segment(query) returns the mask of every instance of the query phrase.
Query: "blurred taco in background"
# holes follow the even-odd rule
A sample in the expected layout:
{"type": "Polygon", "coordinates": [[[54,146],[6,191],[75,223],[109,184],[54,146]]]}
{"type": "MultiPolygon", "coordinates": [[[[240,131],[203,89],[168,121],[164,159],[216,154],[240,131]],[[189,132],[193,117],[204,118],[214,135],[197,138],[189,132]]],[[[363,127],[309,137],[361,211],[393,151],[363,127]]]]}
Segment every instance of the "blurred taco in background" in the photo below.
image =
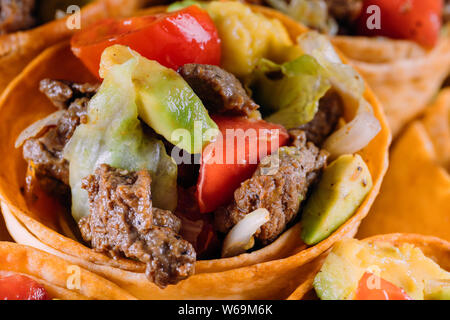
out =
{"type": "Polygon", "coordinates": [[[402,234],[398,233],[374,236],[363,240],[350,239],[337,242],[326,258],[319,272],[309,280],[314,284],[314,290],[307,291],[301,286],[288,298],[294,300],[304,298],[330,300],[450,300],[450,242],[435,237],[412,234],[402,234]]]}
{"type": "Polygon", "coordinates": [[[0,242],[0,300],[108,300],[112,299],[123,300],[134,300],[134,297],[111,282],[79,267],[70,264],[62,259],[42,251],[29,247],[9,242],[0,242]]]}
{"type": "Polygon", "coordinates": [[[450,2],[446,0],[321,0],[265,0],[263,2],[285,13],[308,26],[333,36],[333,44],[349,58],[349,63],[355,67],[372,88],[383,106],[394,137],[398,135],[403,126],[420,114],[435,95],[450,71],[450,34],[449,30],[450,12],[450,2]]]}
{"type": "Polygon", "coordinates": [[[150,9],[125,19],[109,19],[75,35],[70,44],[62,43],[45,51],[23,71],[1,98],[0,151],[11,155],[0,161],[8,174],[0,174],[0,198],[8,228],[15,241],[42,249],[104,277],[141,299],[283,299],[321,266],[320,256],[338,240],[353,237],[375,198],[386,170],[390,135],[380,106],[362,79],[336,52],[328,39],[271,9],[234,2],[212,2],[198,6],[184,3],[150,9]],[[19,104],[25,96],[32,104],[19,104]]]}
{"type": "Polygon", "coordinates": [[[84,28],[99,20],[114,16],[126,16],[141,6],[151,4],[151,0],[61,0],[1,0],[0,5],[0,91],[1,93],[11,80],[22,71],[25,66],[44,49],[68,38],[77,31],[77,24],[79,18],[80,27],[84,28]],[[77,12],[76,7],[82,8],[79,16],[66,16],[77,12]]]}
{"type": "Polygon", "coordinates": [[[366,237],[382,233],[399,232],[417,233],[437,236],[450,242],[450,231],[448,227],[450,222],[450,89],[444,89],[429,107],[421,118],[411,124],[398,139],[393,146],[390,158],[390,167],[384,181],[379,195],[369,215],[360,228],[358,237],[366,237]]]}

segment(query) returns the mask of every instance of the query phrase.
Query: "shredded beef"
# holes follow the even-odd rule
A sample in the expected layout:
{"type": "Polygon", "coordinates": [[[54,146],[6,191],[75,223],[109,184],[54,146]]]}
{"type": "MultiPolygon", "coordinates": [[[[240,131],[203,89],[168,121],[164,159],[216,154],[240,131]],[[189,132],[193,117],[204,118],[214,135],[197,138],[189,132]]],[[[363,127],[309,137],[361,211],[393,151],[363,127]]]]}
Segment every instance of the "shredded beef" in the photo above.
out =
{"type": "Polygon", "coordinates": [[[306,132],[307,140],[312,142],[319,147],[324,141],[334,130],[339,120],[342,115],[343,110],[342,105],[342,101],[338,93],[334,91],[329,91],[320,101],[319,105],[319,109],[312,121],[298,128],[299,129],[306,132]]]}
{"type": "Polygon", "coordinates": [[[63,149],[72,136],[77,126],[86,121],[87,106],[90,99],[97,89],[97,85],[84,85],[71,83],[63,81],[46,80],[41,81],[40,88],[47,95],[57,107],[66,110],[59,120],[56,126],[50,128],[40,137],[30,139],[25,142],[23,149],[23,155],[25,160],[32,164],[41,185],[45,191],[58,194],[58,195],[66,193],[69,182],[69,162],[63,158],[63,149]],[[59,187],[57,182],[60,182],[59,187]]]}
{"type": "Polygon", "coordinates": [[[186,64],[178,70],[180,74],[204,103],[206,108],[213,113],[223,113],[240,116],[249,116],[259,107],[247,94],[239,80],[233,75],[217,66],[196,64],[186,64]]]}
{"type": "Polygon", "coordinates": [[[0,0],[0,35],[17,31],[21,30],[25,30],[30,28],[34,26],[36,22],[34,15],[35,7],[35,0],[0,0]]]}
{"type": "Polygon", "coordinates": [[[215,214],[215,225],[218,230],[225,233],[237,223],[246,215],[260,208],[266,208],[270,213],[270,219],[255,235],[264,245],[273,241],[284,231],[286,227],[296,216],[299,211],[301,202],[305,199],[309,186],[315,182],[326,162],[328,156],[327,152],[318,148],[312,143],[307,141],[305,133],[297,135],[295,147],[289,147],[281,148],[279,152],[266,158],[260,163],[252,178],[247,180],[235,191],[234,200],[228,207],[218,209],[215,214]]]}
{"type": "Polygon", "coordinates": [[[101,165],[94,174],[83,180],[83,188],[88,191],[90,206],[90,215],[81,219],[79,225],[83,238],[90,243],[93,249],[100,252],[106,252],[115,257],[123,256],[136,259],[147,264],[146,273],[147,277],[156,284],[163,288],[170,284],[175,284],[193,274],[196,257],[195,251],[191,244],[183,239],[178,235],[181,225],[180,219],[170,212],[152,207],[151,192],[150,188],[151,178],[148,171],[130,172],[113,168],[107,165],[101,165]]]}

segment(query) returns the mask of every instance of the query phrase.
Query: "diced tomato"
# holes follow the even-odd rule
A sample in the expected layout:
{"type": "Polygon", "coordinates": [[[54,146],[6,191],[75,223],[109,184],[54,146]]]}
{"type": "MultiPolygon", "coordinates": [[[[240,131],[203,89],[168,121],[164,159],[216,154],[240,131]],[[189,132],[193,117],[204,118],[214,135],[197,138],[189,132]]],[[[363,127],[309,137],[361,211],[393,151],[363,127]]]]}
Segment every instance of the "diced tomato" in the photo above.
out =
{"type": "Polygon", "coordinates": [[[50,299],[44,287],[37,282],[30,278],[19,274],[9,274],[4,276],[0,275],[0,300],[48,300],[50,299]]]}
{"type": "Polygon", "coordinates": [[[212,212],[221,206],[226,204],[231,201],[235,190],[239,187],[242,182],[251,177],[257,167],[258,162],[264,157],[271,154],[280,147],[286,145],[289,140],[289,136],[286,130],[281,126],[260,120],[251,120],[244,118],[217,116],[212,118],[217,124],[222,135],[223,139],[218,138],[216,141],[206,146],[203,152],[199,178],[197,185],[197,198],[200,210],[203,213],[212,212]]]}
{"type": "Polygon", "coordinates": [[[426,47],[431,47],[435,46],[438,40],[442,24],[443,0],[365,0],[363,7],[362,14],[359,20],[359,33],[364,35],[375,36],[384,36],[396,39],[405,39],[414,41],[426,47]],[[370,30],[367,23],[369,18],[374,13],[367,13],[367,8],[373,5],[380,7],[381,19],[381,28],[370,30]]]}
{"type": "Polygon", "coordinates": [[[355,297],[355,300],[412,300],[406,293],[404,290],[387,281],[383,279],[378,277],[372,273],[366,272],[361,279],[359,283],[355,297]],[[377,287],[378,284],[378,288],[371,288],[373,287],[377,287]]]}
{"type": "Polygon", "coordinates": [[[77,57],[81,59],[91,72],[98,76],[100,60],[104,49],[115,44],[127,45],[148,59],[156,60],[163,65],[175,70],[187,63],[194,63],[219,65],[221,57],[221,44],[216,27],[206,11],[196,6],[191,6],[179,11],[151,16],[136,17],[119,20],[109,19],[99,23],[74,35],[71,42],[72,50],[77,57]]]}

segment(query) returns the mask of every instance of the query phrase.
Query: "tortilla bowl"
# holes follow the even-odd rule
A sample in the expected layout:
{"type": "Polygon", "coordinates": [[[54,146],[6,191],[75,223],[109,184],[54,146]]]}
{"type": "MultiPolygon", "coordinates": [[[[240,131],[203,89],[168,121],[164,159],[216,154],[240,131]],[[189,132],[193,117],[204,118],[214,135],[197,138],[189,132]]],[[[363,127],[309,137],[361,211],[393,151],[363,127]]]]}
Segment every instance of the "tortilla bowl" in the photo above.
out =
{"type": "Polygon", "coordinates": [[[382,185],[380,194],[374,204],[369,215],[361,226],[358,236],[362,238],[382,233],[399,232],[406,232],[437,236],[450,242],[450,120],[450,89],[445,89],[429,107],[423,117],[411,124],[395,144],[391,152],[390,167],[382,185]]]}
{"type": "Polygon", "coordinates": [[[383,106],[394,137],[398,135],[403,127],[423,111],[439,89],[450,71],[450,35],[443,35],[434,49],[426,50],[412,41],[396,40],[381,38],[352,37],[338,36],[333,39],[333,44],[349,58],[349,63],[355,67],[374,91],[383,106]]]}
{"type": "MultiPolygon", "coordinates": [[[[72,30],[67,27],[67,18],[56,20],[26,31],[16,32],[0,36],[0,73],[2,76],[0,79],[0,93],[4,90],[10,81],[20,73],[26,66],[29,62],[45,49],[68,38],[78,30],[72,30]]],[[[136,9],[142,6],[143,0],[98,0],[81,9],[81,26],[84,28],[99,20],[111,17],[128,15],[136,9]]]]}
{"type": "Polygon", "coordinates": [[[135,300],[133,296],[113,283],[97,275],[79,267],[73,268],[74,266],[60,258],[39,250],[29,247],[8,242],[0,242],[0,275],[19,274],[26,276],[34,280],[43,286],[46,290],[50,299],[67,300],[103,300],[107,299],[126,300],[135,300]],[[74,278],[79,276],[79,280],[74,278]]]}
{"type": "MultiPolygon", "coordinates": [[[[415,234],[399,233],[389,234],[379,235],[364,239],[363,241],[370,243],[381,242],[386,242],[396,246],[406,243],[409,243],[422,250],[425,256],[435,261],[439,266],[447,271],[450,271],[450,242],[436,237],[415,234]]],[[[288,300],[317,299],[314,290],[308,289],[305,285],[301,285],[292,293],[288,300]]],[[[304,283],[313,283],[315,274],[304,283]]]]}
{"type": "MultiPolygon", "coordinates": [[[[3,115],[0,121],[0,152],[10,155],[0,160],[0,164],[5,169],[0,172],[0,198],[3,202],[2,207],[8,228],[14,239],[18,242],[42,249],[107,278],[140,299],[284,299],[316,270],[321,261],[318,257],[340,239],[354,236],[361,221],[367,214],[378,193],[384,175],[388,165],[388,149],[390,142],[390,134],[381,107],[369,88],[365,94],[366,99],[373,105],[374,112],[381,124],[382,130],[360,154],[366,162],[373,177],[373,188],[354,216],[329,237],[317,245],[308,248],[300,238],[301,224],[296,224],[271,244],[260,250],[231,258],[196,262],[196,274],[176,285],[161,289],[146,279],[144,272],[144,265],[135,261],[124,259],[114,260],[105,255],[95,252],[78,241],[70,227],[71,218],[52,209],[38,210],[28,207],[20,190],[24,183],[26,164],[21,155],[21,150],[14,149],[14,143],[19,133],[29,125],[52,111],[53,107],[38,90],[38,82],[45,77],[78,81],[93,81],[92,77],[79,61],[72,55],[67,44],[63,43],[48,49],[32,62],[11,84],[0,99],[0,111],[3,115]],[[24,104],[23,101],[33,101],[24,104]]],[[[284,23],[293,40],[307,29],[277,12],[263,7],[251,7],[269,17],[278,19],[284,23]]],[[[141,14],[149,14],[164,11],[164,6],[145,11],[141,14]]],[[[349,115],[354,110],[345,110],[349,115]]]]}

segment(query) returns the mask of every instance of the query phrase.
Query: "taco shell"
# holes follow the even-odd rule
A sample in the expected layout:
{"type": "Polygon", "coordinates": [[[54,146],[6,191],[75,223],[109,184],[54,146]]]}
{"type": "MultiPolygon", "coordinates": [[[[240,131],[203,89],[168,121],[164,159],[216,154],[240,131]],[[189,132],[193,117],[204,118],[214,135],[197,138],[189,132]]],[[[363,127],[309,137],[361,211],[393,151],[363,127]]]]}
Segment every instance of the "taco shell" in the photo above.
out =
{"type": "Polygon", "coordinates": [[[134,297],[111,282],[77,266],[75,267],[62,259],[39,250],[29,247],[8,242],[0,242],[0,275],[4,274],[6,275],[12,272],[24,275],[38,282],[45,288],[51,299],[66,300],[105,300],[109,299],[122,300],[134,300],[134,297]]]}
{"type": "Polygon", "coordinates": [[[398,135],[404,126],[423,111],[439,89],[450,71],[450,35],[442,35],[438,44],[433,50],[426,50],[412,41],[396,40],[384,38],[351,37],[339,36],[333,39],[334,45],[342,51],[349,59],[349,63],[354,66],[368,83],[373,90],[383,106],[394,137],[398,135]]]}
{"type": "Polygon", "coordinates": [[[399,232],[417,233],[436,236],[450,241],[450,97],[450,89],[445,89],[427,110],[423,118],[411,124],[395,144],[391,152],[390,167],[383,183],[381,191],[369,215],[361,226],[358,237],[362,238],[382,233],[399,232]]]}
{"type": "MultiPolygon", "coordinates": [[[[450,242],[436,237],[415,234],[399,233],[392,234],[379,235],[364,239],[363,241],[370,243],[381,242],[389,243],[396,247],[406,243],[411,244],[420,249],[424,255],[433,260],[443,269],[450,272],[450,242]]],[[[310,278],[304,283],[312,283],[309,289],[304,285],[299,286],[290,296],[287,300],[318,299],[315,293],[315,291],[310,289],[314,280],[316,274],[312,274],[310,278]]]]}
{"type": "MultiPolygon", "coordinates": [[[[287,231],[274,242],[260,250],[231,258],[196,262],[196,274],[176,285],[170,286],[163,290],[147,280],[144,273],[144,265],[135,261],[124,259],[115,260],[94,251],[79,242],[71,231],[70,222],[66,215],[50,210],[37,210],[28,207],[20,191],[24,183],[26,164],[19,149],[14,149],[14,142],[21,131],[33,122],[52,112],[53,107],[38,90],[38,82],[44,78],[66,79],[76,81],[94,81],[91,75],[72,54],[67,44],[63,43],[47,50],[38,57],[14,80],[4,93],[0,100],[0,111],[3,115],[0,120],[0,153],[10,155],[0,159],[0,198],[3,202],[2,208],[9,231],[17,242],[38,248],[58,256],[71,263],[79,265],[110,280],[140,299],[284,299],[301,284],[309,279],[311,273],[316,271],[322,260],[317,258],[340,239],[354,236],[361,221],[367,214],[372,203],[377,195],[388,164],[387,152],[390,141],[390,133],[380,106],[373,94],[368,88],[365,97],[373,106],[375,115],[381,123],[382,129],[378,135],[360,154],[366,162],[373,177],[373,188],[354,216],[327,239],[312,247],[307,247],[300,239],[301,224],[297,224],[287,231]],[[23,103],[23,101],[33,101],[33,103],[23,103]]],[[[292,39],[296,39],[306,29],[280,13],[270,9],[259,7],[251,7],[255,11],[260,12],[268,17],[278,19],[285,25],[292,39]]],[[[143,12],[149,14],[164,11],[165,7],[157,7],[143,12]]]]}

